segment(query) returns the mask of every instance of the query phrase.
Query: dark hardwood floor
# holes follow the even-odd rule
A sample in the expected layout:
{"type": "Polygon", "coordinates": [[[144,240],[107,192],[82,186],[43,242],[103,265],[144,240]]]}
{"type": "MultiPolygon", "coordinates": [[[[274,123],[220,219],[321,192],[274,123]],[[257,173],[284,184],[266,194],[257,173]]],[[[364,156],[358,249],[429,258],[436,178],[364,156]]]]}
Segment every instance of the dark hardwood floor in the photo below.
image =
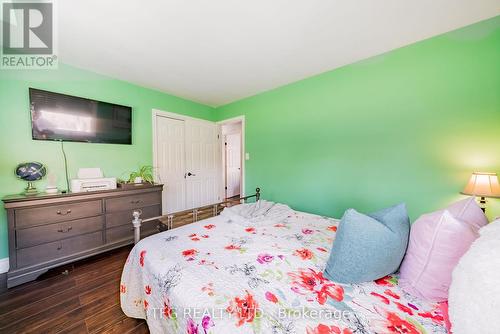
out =
{"type": "Polygon", "coordinates": [[[149,333],[148,328],[144,320],[129,318],[122,312],[119,299],[119,286],[122,269],[131,247],[124,247],[95,257],[51,270],[35,281],[18,286],[0,294],[0,333],[140,333],[149,333]],[[61,273],[67,270],[67,274],[61,273]]]}

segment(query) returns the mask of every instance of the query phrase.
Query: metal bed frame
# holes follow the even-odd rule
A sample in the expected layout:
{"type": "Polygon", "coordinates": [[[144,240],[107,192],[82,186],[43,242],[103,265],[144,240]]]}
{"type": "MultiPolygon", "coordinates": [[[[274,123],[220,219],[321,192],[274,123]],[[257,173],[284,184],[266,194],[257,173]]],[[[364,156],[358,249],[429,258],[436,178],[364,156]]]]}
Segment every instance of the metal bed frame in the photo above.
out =
{"type": "Polygon", "coordinates": [[[229,200],[209,205],[164,215],[145,219],[140,218],[142,211],[138,210],[133,211],[133,219],[132,223],[134,228],[134,241],[135,245],[140,240],[141,226],[142,223],[154,221],[159,221],[158,228],[159,231],[169,230],[175,227],[178,227],[198,221],[219,215],[224,208],[232,206],[238,203],[243,203],[249,199],[255,198],[255,201],[259,201],[260,197],[260,188],[256,188],[255,194],[243,197],[236,200],[229,200]]]}

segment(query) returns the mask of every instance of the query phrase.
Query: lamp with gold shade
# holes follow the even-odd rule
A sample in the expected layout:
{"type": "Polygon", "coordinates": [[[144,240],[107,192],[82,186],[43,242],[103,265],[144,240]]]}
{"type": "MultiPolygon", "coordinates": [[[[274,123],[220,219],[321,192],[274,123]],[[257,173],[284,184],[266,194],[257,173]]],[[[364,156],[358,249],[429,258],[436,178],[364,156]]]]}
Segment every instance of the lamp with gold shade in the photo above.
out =
{"type": "Polygon", "coordinates": [[[480,205],[484,213],[486,206],[486,201],[485,197],[500,197],[500,187],[497,175],[496,173],[474,172],[470,178],[468,183],[464,189],[461,193],[467,195],[477,196],[480,197],[480,205]]]}

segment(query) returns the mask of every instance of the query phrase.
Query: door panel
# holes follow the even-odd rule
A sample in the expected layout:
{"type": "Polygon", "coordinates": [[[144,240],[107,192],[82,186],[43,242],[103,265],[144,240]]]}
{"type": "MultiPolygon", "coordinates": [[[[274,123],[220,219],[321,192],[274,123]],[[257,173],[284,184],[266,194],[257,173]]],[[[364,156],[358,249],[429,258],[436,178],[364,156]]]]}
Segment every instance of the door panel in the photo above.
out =
{"type": "Polygon", "coordinates": [[[220,177],[220,152],[217,135],[218,135],[217,125],[215,123],[193,120],[185,120],[186,138],[186,190],[186,209],[215,203],[219,200],[218,193],[218,180],[220,177]]]}
{"type": "Polygon", "coordinates": [[[226,141],[226,186],[227,188],[226,193],[226,197],[232,197],[240,194],[241,165],[241,134],[228,134],[225,139],[226,141]]]}
{"type": "Polygon", "coordinates": [[[157,173],[158,177],[157,181],[165,184],[162,197],[163,214],[181,211],[186,208],[186,187],[184,175],[185,171],[185,121],[161,116],[156,116],[156,134],[157,162],[158,168],[157,173]]]}

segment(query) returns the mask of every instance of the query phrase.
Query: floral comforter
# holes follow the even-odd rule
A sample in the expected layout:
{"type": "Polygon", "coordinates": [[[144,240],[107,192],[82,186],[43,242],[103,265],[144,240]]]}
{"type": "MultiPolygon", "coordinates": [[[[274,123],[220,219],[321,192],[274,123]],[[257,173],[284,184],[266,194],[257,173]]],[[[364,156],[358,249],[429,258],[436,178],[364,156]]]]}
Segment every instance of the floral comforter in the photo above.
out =
{"type": "Polygon", "coordinates": [[[345,285],[329,281],[322,274],[338,225],[338,220],[290,210],[283,210],[283,205],[277,214],[251,219],[238,215],[238,210],[228,211],[219,216],[151,236],[139,242],[132,250],[125,265],[120,286],[121,306],[127,316],[146,319],[151,333],[304,333],[308,334],[389,333],[446,333],[443,316],[439,305],[421,301],[403,292],[398,286],[398,279],[396,275],[363,284],[345,285]]]}

